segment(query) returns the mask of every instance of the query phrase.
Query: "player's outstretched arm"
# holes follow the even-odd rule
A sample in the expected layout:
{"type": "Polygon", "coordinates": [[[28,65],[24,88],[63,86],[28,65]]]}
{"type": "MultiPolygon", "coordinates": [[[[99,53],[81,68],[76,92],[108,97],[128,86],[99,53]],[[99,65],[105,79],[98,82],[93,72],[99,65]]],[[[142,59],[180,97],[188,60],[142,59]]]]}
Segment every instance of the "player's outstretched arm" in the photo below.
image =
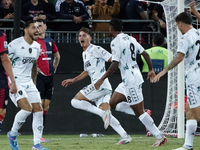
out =
{"type": "Polygon", "coordinates": [[[178,52],[177,55],[165,69],[155,76],[153,80],[150,82],[154,83],[159,81],[161,77],[165,75],[168,71],[172,69],[180,63],[184,58],[185,54],[183,53],[178,52]]]}
{"type": "Polygon", "coordinates": [[[83,71],[81,74],[72,79],[67,79],[62,81],[61,85],[65,87],[67,87],[69,85],[81,80],[87,77],[88,76],[88,72],[87,71],[83,71]]]}
{"type": "Polygon", "coordinates": [[[188,11],[193,13],[197,18],[200,23],[200,15],[198,11],[196,9],[195,1],[194,1],[190,3],[190,9],[188,11]]]}
{"type": "Polygon", "coordinates": [[[10,78],[11,80],[10,89],[12,94],[17,93],[17,86],[16,85],[14,76],[12,70],[12,66],[7,54],[5,52],[2,56],[1,54],[1,58],[2,64],[6,72],[10,78]]]}
{"type": "Polygon", "coordinates": [[[149,54],[145,51],[144,50],[141,54],[144,58],[147,63],[149,70],[147,77],[147,81],[149,78],[151,82],[155,76],[155,72],[153,70],[152,64],[149,54]]]}
{"type": "Polygon", "coordinates": [[[94,85],[96,89],[97,90],[98,90],[106,78],[113,74],[118,67],[119,63],[120,62],[114,61],[112,61],[112,62],[105,74],[97,81],[94,85]]]}

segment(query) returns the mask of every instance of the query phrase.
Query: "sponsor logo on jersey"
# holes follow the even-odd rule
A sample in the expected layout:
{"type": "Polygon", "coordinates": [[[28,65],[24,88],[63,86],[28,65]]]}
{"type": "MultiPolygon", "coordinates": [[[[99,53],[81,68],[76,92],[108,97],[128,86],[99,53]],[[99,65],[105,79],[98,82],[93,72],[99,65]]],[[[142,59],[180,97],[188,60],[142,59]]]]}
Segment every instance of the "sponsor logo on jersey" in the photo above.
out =
{"type": "Polygon", "coordinates": [[[23,47],[21,47],[21,49],[26,49],[23,47]]]}
{"type": "Polygon", "coordinates": [[[108,53],[104,50],[102,52],[103,57],[104,56],[108,53]]]}
{"type": "Polygon", "coordinates": [[[52,46],[52,44],[53,43],[49,42],[49,45],[52,46]]]}
{"type": "Polygon", "coordinates": [[[23,61],[22,59],[23,64],[30,63],[34,63],[35,59],[35,57],[23,57],[23,61]]]}

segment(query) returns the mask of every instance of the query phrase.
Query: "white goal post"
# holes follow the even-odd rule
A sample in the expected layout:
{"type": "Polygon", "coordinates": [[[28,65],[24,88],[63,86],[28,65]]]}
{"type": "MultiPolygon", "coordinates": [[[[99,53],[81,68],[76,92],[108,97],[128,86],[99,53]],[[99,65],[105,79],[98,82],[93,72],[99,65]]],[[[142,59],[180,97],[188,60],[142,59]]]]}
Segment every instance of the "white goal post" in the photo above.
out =
{"type": "MultiPolygon", "coordinates": [[[[181,62],[179,65],[168,72],[168,81],[167,94],[165,110],[163,117],[158,127],[160,131],[164,133],[167,136],[171,136],[180,138],[184,138],[185,122],[185,116],[184,111],[186,98],[185,95],[185,89],[184,68],[184,62],[181,62]]],[[[178,42],[181,36],[182,36],[178,29],[176,25],[175,19],[177,15],[185,10],[185,8],[189,8],[189,4],[194,0],[165,0],[161,2],[157,2],[160,0],[140,0],[138,1],[143,1],[151,3],[157,3],[162,5],[165,13],[166,24],[167,28],[167,38],[168,60],[169,64],[173,58],[170,58],[170,53],[173,52],[173,57],[175,57],[177,52],[178,42]]],[[[200,1],[200,0],[196,0],[196,7],[199,11],[200,1]]],[[[197,20],[193,20],[194,25],[198,25],[198,20],[194,17],[197,20]]]]}

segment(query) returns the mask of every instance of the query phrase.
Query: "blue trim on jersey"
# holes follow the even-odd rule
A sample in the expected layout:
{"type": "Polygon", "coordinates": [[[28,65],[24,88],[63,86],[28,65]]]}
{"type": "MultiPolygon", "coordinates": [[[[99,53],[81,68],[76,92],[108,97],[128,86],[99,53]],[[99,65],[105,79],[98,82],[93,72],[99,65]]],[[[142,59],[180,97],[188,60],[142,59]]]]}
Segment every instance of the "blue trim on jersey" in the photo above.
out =
{"type": "Polygon", "coordinates": [[[47,36],[46,35],[45,39],[43,39],[45,43],[47,52],[47,58],[51,58],[51,60],[48,60],[49,68],[49,74],[53,75],[51,74],[53,74],[55,69],[54,70],[53,63],[54,58],[53,51],[53,39],[47,36]],[[50,44],[51,42],[51,46],[50,44]]]}

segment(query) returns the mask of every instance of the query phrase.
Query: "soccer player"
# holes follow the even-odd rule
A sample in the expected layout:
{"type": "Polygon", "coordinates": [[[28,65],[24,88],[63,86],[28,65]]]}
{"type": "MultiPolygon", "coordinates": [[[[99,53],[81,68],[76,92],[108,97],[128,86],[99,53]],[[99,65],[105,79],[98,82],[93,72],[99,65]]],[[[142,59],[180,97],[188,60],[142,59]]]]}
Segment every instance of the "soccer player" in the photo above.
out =
{"type": "Polygon", "coordinates": [[[116,144],[125,144],[129,143],[132,139],[126,132],[122,127],[119,122],[111,113],[110,108],[109,101],[112,91],[112,89],[108,79],[105,80],[99,90],[95,90],[94,84],[105,72],[105,62],[107,61],[111,61],[111,54],[100,46],[97,46],[90,43],[92,39],[91,31],[89,29],[85,28],[81,28],[79,31],[79,40],[80,44],[83,49],[82,58],[83,56],[84,66],[84,71],[79,75],[72,79],[67,79],[63,81],[62,80],[62,85],[66,87],[67,85],[72,84],[83,79],[89,75],[91,79],[91,84],[85,87],[77,93],[75,97],[71,100],[71,103],[74,108],[81,109],[95,114],[101,116],[104,122],[104,128],[107,129],[109,125],[118,133],[121,137],[120,141],[116,144]],[[96,106],[92,105],[89,101],[93,102],[97,105],[96,106]]]}
{"type": "Polygon", "coordinates": [[[145,52],[143,47],[136,41],[136,39],[122,32],[122,28],[123,28],[121,19],[113,18],[110,22],[109,30],[114,38],[110,45],[111,45],[112,55],[112,62],[110,66],[104,75],[95,83],[95,87],[97,90],[101,87],[103,82],[112,74],[113,74],[118,67],[119,67],[121,75],[122,81],[115,90],[110,100],[110,104],[112,108],[116,109],[116,110],[124,112],[128,114],[132,114],[134,113],[145,126],[156,138],[155,143],[151,146],[160,146],[168,141],[161,133],[155,125],[153,119],[149,116],[147,112],[144,112],[143,101],[142,87],[143,79],[136,61],[136,57],[137,53],[142,54],[148,64],[149,70],[147,79],[151,79],[155,76],[155,72],[153,70],[150,58],[147,52],[145,52]]]}
{"type": "Polygon", "coordinates": [[[192,19],[190,15],[186,12],[183,12],[178,15],[175,20],[178,28],[183,35],[178,45],[177,55],[165,69],[157,75],[155,77],[152,82],[158,82],[161,77],[170,70],[176,66],[182,61],[184,60],[185,68],[185,74],[186,86],[187,94],[188,98],[186,108],[186,119],[187,119],[186,123],[185,144],[181,147],[174,150],[193,150],[193,143],[194,135],[196,131],[197,127],[197,120],[199,123],[200,119],[200,80],[199,76],[200,72],[200,62],[199,64],[200,56],[200,32],[193,28],[192,23],[192,19]]]}
{"type": "MultiPolygon", "coordinates": [[[[46,117],[47,113],[49,109],[49,105],[51,101],[52,97],[53,89],[53,74],[55,73],[59,63],[60,59],[60,55],[58,51],[57,47],[53,39],[48,36],[45,35],[46,30],[47,28],[46,23],[44,20],[40,19],[38,20],[36,20],[39,30],[39,37],[37,41],[40,45],[41,49],[40,55],[37,61],[37,72],[38,70],[36,85],[37,88],[40,93],[41,98],[42,102],[43,112],[43,126],[45,125],[46,117]]],[[[44,142],[51,142],[43,138],[41,138],[41,141],[44,142]]]]}
{"type": "Polygon", "coordinates": [[[8,52],[8,47],[6,39],[6,35],[2,32],[0,32],[0,130],[1,132],[2,124],[3,120],[5,116],[6,108],[8,102],[9,94],[9,90],[7,74],[10,78],[11,81],[10,86],[11,93],[13,93],[13,94],[17,92],[17,89],[14,76],[12,70],[12,66],[7,54],[8,52]]]}
{"type": "Polygon", "coordinates": [[[17,87],[17,94],[11,94],[10,92],[10,97],[13,102],[16,106],[22,109],[16,114],[12,128],[7,134],[10,146],[12,150],[19,150],[19,148],[16,137],[18,135],[18,131],[22,126],[29,115],[33,112],[33,118],[32,127],[34,136],[32,150],[50,150],[43,147],[40,143],[40,138],[42,137],[43,127],[43,110],[41,104],[41,99],[38,91],[35,85],[36,81],[37,73],[37,60],[39,56],[40,52],[40,45],[36,41],[39,35],[38,28],[36,22],[32,20],[25,23],[24,28],[24,36],[16,39],[11,42],[8,46],[9,57],[11,58],[13,71],[17,87]]]}

